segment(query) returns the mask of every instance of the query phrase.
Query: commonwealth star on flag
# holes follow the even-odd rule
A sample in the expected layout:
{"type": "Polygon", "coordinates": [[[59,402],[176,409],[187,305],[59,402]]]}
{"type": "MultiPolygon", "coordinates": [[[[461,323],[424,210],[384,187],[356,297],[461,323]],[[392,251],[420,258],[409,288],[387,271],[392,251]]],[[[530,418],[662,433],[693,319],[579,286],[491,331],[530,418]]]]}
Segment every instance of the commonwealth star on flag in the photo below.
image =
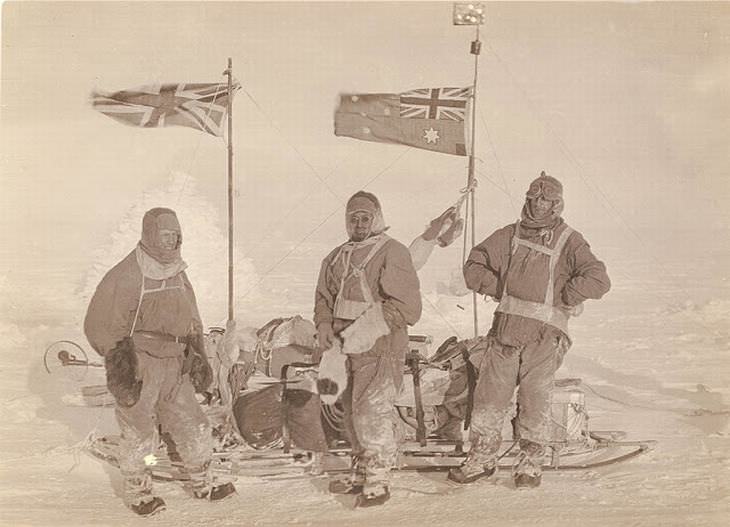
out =
{"type": "Polygon", "coordinates": [[[399,144],[455,155],[466,156],[466,122],[471,99],[471,87],[460,88],[426,88],[413,90],[398,94],[343,94],[340,98],[340,103],[335,112],[335,135],[376,142],[399,144]]]}

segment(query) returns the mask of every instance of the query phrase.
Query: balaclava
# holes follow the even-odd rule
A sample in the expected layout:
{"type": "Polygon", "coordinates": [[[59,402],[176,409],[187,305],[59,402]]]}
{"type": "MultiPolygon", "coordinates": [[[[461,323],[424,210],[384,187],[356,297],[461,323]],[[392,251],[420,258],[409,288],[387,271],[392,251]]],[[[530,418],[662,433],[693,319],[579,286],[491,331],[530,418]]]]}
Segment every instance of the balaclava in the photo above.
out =
{"type": "Polygon", "coordinates": [[[352,237],[353,233],[353,229],[350,223],[349,219],[351,215],[357,212],[369,212],[373,217],[371,231],[367,237],[382,233],[388,228],[385,225],[380,204],[376,196],[371,193],[363,191],[359,191],[348,200],[346,208],[346,226],[348,237],[352,237]]]}
{"type": "Polygon", "coordinates": [[[182,235],[180,225],[174,211],[167,208],[153,208],[145,213],[143,218],[142,235],[139,244],[144,251],[146,253],[160,263],[165,264],[171,264],[181,261],[181,256],[180,249],[182,242],[182,235]],[[178,241],[177,246],[173,249],[166,249],[162,246],[159,233],[163,229],[175,231],[178,233],[178,241]]]}
{"type": "Polygon", "coordinates": [[[561,215],[564,207],[563,196],[562,194],[563,190],[562,184],[555,178],[548,175],[543,171],[540,176],[531,183],[526,195],[526,200],[522,210],[520,226],[529,229],[552,229],[560,223],[561,215]],[[552,201],[552,206],[544,215],[537,217],[534,212],[534,205],[538,197],[542,196],[545,200],[552,201]]]}

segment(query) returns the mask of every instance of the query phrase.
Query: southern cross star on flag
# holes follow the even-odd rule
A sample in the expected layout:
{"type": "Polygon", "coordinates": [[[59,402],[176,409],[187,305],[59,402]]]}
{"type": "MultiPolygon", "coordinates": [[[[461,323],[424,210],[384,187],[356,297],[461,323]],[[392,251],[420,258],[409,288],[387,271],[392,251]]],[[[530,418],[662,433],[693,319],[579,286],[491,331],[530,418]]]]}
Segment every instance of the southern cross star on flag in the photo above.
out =
{"type": "MultiPolygon", "coordinates": [[[[118,121],[131,126],[144,127],[186,126],[220,137],[223,133],[222,123],[227,111],[229,94],[227,84],[201,83],[174,83],[145,86],[111,93],[93,92],[91,98],[93,108],[102,113],[118,121]]],[[[237,83],[232,86],[233,94],[241,86],[237,83]]]]}
{"type": "Polygon", "coordinates": [[[335,112],[335,135],[376,142],[400,144],[455,155],[466,156],[466,125],[471,98],[471,87],[460,88],[421,88],[398,94],[341,94],[340,103],[335,112]]]}

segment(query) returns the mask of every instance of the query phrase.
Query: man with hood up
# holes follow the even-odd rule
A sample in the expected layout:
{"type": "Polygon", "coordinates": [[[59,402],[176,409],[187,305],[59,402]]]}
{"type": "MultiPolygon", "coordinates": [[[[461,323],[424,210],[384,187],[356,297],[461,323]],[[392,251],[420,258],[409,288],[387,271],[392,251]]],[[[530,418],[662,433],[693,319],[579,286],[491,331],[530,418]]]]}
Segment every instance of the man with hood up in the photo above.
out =
{"type": "Polygon", "coordinates": [[[463,465],[449,472],[449,479],[459,483],[470,483],[495,472],[503,422],[510,410],[512,397],[517,386],[517,424],[515,434],[520,449],[512,470],[515,487],[538,487],[541,481],[541,464],[550,424],[550,396],[555,373],[571,343],[568,331],[568,319],[581,311],[584,300],[601,298],[611,286],[603,263],[596,259],[582,235],[567,225],[561,216],[563,205],[562,184],[556,179],[543,173],[529,185],[520,221],[499,229],[472,250],[464,266],[465,282],[470,289],[499,301],[488,336],[488,348],[480,367],[479,381],[475,389],[471,428],[471,448],[463,465]]]}
{"type": "Polygon", "coordinates": [[[119,465],[124,479],[124,502],[131,510],[142,516],[149,516],[165,508],[165,500],[152,494],[151,475],[147,466],[154,463],[154,455],[159,445],[158,425],[172,436],[189,477],[193,496],[200,499],[218,500],[233,494],[236,488],[230,483],[215,485],[211,479],[209,467],[212,455],[212,439],[210,425],[194,395],[210,386],[212,374],[204,349],[202,326],[193,290],[185,272],[187,265],[181,257],[182,234],[175,212],[165,208],[153,208],[144,215],[141,239],[134,250],[104,276],[90,302],[84,324],[85,333],[90,344],[105,359],[107,386],[116,400],[115,412],[120,431],[119,465]]]}
{"type": "Polygon", "coordinates": [[[380,314],[384,330],[371,336],[374,344],[347,356],[348,384],[343,396],[346,426],[352,449],[351,472],[348,478],[331,482],[330,491],[357,495],[356,506],[380,505],[389,499],[389,472],[396,462],[397,450],[397,417],[395,413],[395,397],[402,383],[405,358],[408,348],[407,326],[415,324],[421,316],[421,301],[418,278],[407,247],[387,235],[380,203],[372,193],[359,191],[347,201],[345,221],[349,240],[335,249],[323,260],[315,296],[314,321],[317,327],[319,347],[326,350],[342,340],[345,354],[354,347],[347,339],[359,342],[368,341],[368,330],[363,323],[373,313],[380,314]]]}

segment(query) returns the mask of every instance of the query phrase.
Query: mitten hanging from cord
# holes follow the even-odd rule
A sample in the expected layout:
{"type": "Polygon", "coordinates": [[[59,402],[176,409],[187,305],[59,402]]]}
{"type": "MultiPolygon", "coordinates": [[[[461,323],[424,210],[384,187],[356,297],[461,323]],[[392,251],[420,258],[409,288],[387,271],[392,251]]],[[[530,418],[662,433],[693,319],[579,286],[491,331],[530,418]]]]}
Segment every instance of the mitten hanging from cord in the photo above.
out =
{"type": "Polygon", "coordinates": [[[132,337],[126,337],[121,340],[110,350],[105,355],[105,364],[107,388],[120,406],[128,408],[134,406],[138,401],[141,394],[142,382],[139,378],[138,361],[134,344],[132,337]]]}

